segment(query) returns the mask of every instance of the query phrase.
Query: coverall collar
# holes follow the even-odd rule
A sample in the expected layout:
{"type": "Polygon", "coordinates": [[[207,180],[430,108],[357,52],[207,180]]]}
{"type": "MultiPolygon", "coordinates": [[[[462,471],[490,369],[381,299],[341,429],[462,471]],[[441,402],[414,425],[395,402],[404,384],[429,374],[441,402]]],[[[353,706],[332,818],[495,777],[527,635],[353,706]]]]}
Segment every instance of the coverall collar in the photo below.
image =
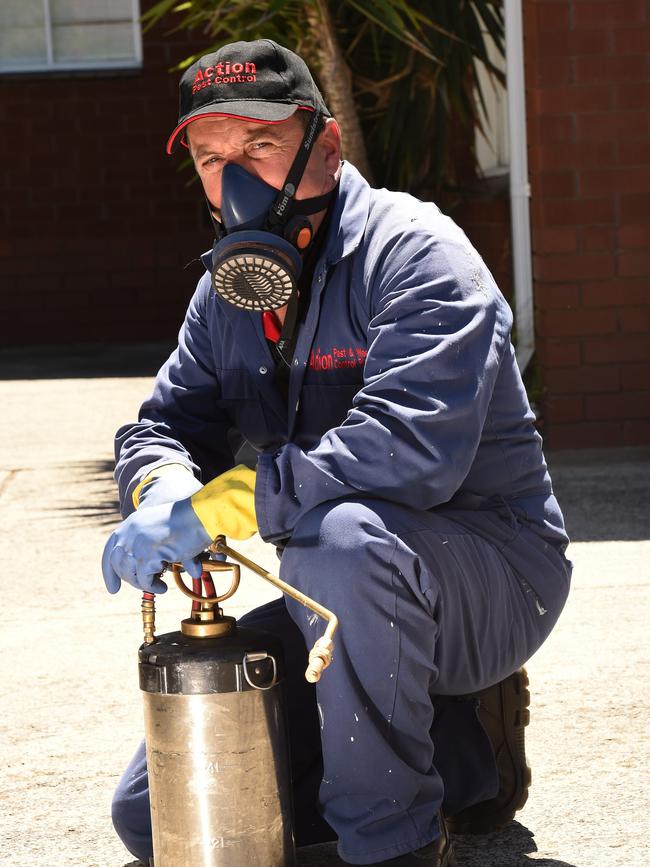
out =
{"type": "Polygon", "coordinates": [[[360,244],[366,227],[370,203],[370,187],[355,167],[351,164],[343,161],[337,195],[331,206],[332,210],[327,238],[324,249],[324,258],[327,265],[335,264],[354,252],[360,244]]]}

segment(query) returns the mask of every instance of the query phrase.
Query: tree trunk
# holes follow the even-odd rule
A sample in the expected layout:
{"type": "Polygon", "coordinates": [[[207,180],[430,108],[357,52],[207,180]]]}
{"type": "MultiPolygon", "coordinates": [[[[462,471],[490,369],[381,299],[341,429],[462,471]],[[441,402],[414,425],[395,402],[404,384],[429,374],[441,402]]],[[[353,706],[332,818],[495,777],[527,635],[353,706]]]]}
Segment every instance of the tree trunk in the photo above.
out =
{"type": "Polygon", "coordinates": [[[341,126],[343,137],[343,154],[361,173],[369,183],[373,182],[372,175],[357,111],[352,94],[351,73],[340,48],[331,15],[326,0],[315,0],[314,4],[307,4],[307,19],[311,33],[310,44],[315,56],[315,63],[328,107],[341,126]]]}

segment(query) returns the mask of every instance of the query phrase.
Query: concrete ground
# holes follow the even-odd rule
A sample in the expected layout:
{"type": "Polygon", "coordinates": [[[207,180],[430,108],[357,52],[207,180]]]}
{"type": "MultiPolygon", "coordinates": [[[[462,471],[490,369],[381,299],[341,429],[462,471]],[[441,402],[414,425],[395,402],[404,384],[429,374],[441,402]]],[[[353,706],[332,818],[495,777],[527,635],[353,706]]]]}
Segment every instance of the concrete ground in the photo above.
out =
{"type": "MultiPolygon", "coordinates": [[[[108,813],[112,791],[141,735],[142,713],[136,666],[141,634],[138,594],[127,586],[114,598],[105,593],[99,566],[104,541],[118,519],[112,478],[112,437],[116,427],[135,416],[164,347],[131,351],[67,349],[57,353],[0,352],[0,401],[3,423],[0,432],[0,540],[3,568],[0,644],[1,757],[0,864],[15,867],[137,867],[112,830],[108,813]]],[[[556,488],[573,540],[569,553],[575,564],[573,592],[555,633],[529,663],[532,694],[531,719],[527,741],[534,782],[528,804],[508,830],[498,835],[456,839],[461,867],[625,867],[650,864],[649,722],[650,449],[639,449],[549,454],[556,488]]],[[[247,575],[230,613],[240,613],[275,595],[259,578],[247,575]]],[[[158,632],[175,629],[186,604],[172,591],[158,601],[158,632]]],[[[322,867],[339,863],[331,847],[318,847],[300,853],[299,867],[322,867]]],[[[240,547],[272,569],[277,565],[273,551],[256,539],[240,547]]]]}

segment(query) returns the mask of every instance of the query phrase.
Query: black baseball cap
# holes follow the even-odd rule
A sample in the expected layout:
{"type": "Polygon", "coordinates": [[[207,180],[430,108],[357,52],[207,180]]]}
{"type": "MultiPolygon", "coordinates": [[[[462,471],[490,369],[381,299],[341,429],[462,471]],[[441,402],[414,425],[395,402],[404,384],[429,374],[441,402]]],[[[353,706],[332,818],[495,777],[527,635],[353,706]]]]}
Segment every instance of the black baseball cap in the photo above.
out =
{"type": "Polygon", "coordinates": [[[228,44],[213,52],[202,57],[186,70],[180,81],[180,102],[178,123],[167,142],[167,153],[172,153],[179,140],[179,135],[188,124],[200,117],[227,116],[270,123],[285,121],[299,109],[320,110],[326,117],[330,114],[305,62],[293,52],[268,39],[247,42],[241,41],[228,44]]]}

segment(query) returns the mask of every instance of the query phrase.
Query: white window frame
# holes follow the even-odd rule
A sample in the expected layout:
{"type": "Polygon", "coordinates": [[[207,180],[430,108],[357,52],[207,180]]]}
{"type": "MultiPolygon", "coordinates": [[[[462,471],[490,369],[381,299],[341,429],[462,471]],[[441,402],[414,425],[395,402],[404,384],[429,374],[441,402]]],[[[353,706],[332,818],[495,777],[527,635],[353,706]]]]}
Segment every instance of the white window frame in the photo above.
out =
{"type": "Polygon", "coordinates": [[[96,60],[88,59],[73,61],[67,60],[58,62],[54,58],[50,0],[42,0],[47,58],[45,62],[36,61],[4,66],[0,65],[0,76],[7,74],[31,74],[41,72],[51,72],[138,69],[142,67],[142,37],[140,21],[140,0],[131,0],[134,57],[130,59],[106,60],[96,60]]]}
{"type": "MultiPolygon", "coordinates": [[[[476,62],[477,74],[486,105],[487,115],[477,95],[476,101],[484,132],[477,128],[475,135],[475,145],[478,165],[481,177],[487,178],[508,174],[510,163],[508,135],[509,122],[508,115],[508,104],[506,88],[491,74],[482,63],[476,62]]],[[[488,57],[502,72],[506,73],[506,59],[499,53],[489,32],[483,31],[488,57]]]]}

